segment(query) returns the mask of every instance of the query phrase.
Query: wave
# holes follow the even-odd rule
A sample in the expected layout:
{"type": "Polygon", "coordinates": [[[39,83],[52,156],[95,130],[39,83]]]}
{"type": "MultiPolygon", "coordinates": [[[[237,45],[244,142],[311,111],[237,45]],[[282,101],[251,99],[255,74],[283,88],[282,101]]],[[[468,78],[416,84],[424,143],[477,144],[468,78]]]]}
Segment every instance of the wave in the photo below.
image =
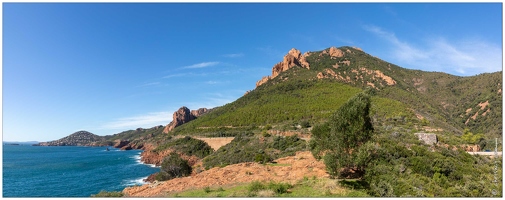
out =
{"type": "Polygon", "coordinates": [[[127,186],[142,185],[147,184],[147,182],[143,181],[145,179],[149,177],[147,175],[146,177],[142,177],[137,179],[130,179],[124,180],[122,184],[123,186],[127,186]]]}
{"type": "Polygon", "coordinates": [[[145,163],[142,161],[141,162],[141,157],[139,152],[138,154],[130,157],[130,158],[135,159],[136,164],[143,165],[147,165],[153,168],[158,168],[160,167],[153,164],[149,164],[145,163]]]}

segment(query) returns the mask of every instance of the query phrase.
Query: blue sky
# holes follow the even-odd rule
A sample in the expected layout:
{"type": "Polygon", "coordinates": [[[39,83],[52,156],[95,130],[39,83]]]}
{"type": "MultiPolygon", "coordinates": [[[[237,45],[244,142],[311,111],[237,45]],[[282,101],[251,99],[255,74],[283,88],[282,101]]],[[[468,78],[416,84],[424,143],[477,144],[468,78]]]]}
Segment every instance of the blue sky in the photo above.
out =
{"type": "Polygon", "coordinates": [[[355,46],[374,56],[406,68],[430,71],[440,71],[459,76],[467,76],[502,70],[502,3],[473,4],[467,3],[407,3],[403,4],[385,3],[368,4],[358,3],[320,3],[316,4],[254,3],[154,3],[150,4],[132,3],[4,3],[3,8],[2,118],[3,141],[48,141],[58,139],[80,130],[86,130],[99,135],[108,135],[139,127],[148,128],[169,123],[172,119],[172,113],[183,105],[192,109],[220,106],[233,101],[255,87],[255,82],[264,76],[271,74],[271,68],[293,47],[303,52],[320,50],[333,46],[355,46]]]}

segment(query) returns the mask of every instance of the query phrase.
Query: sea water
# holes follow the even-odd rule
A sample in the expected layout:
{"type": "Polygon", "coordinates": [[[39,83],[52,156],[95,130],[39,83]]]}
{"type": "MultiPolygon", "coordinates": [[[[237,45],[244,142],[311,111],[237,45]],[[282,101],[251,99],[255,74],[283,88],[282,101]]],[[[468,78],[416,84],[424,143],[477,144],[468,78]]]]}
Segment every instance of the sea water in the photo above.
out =
{"type": "Polygon", "coordinates": [[[140,158],[140,150],[121,151],[117,149],[109,147],[110,151],[106,151],[106,147],[46,146],[11,145],[3,145],[3,167],[2,191],[3,197],[89,197],[93,194],[96,194],[103,190],[108,191],[120,191],[129,186],[145,184],[142,180],[151,174],[159,171],[159,168],[141,163],[140,158]]]}

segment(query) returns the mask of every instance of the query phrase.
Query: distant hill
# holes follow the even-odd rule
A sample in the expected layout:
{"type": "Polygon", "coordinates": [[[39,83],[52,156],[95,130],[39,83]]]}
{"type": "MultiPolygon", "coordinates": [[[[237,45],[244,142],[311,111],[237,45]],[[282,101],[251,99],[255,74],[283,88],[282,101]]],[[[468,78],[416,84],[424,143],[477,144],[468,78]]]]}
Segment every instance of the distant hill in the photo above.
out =
{"type": "Polygon", "coordinates": [[[48,142],[42,142],[38,144],[41,146],[103,146],[100,142],[104,142],[104,138],[86,131],[79,131],[60,139],[48,142]]]}
{"type": "Polygon", "coordinates": [[[162,125],[146,129],[142,128],[138,128],[134,130],[129,130],[121,132],[116,134],[103,136],[99,136],[94,134],[87,131],[79,131],[57,140],[46,142],[41,142],[34,145],[41,146],[113,146],[120,145],[124,146],[128,145],[133,149],[137,149],[142,148],[143,144],[148,141],[154,144],[158,144],[166,140],[162,137],[161,137],[164,126],[160,126],[162,125]]]}
{"type": "Polygon", "coordinates": [[[22,142],[16,141],[3,141],[3,144],[6,145],[30,145],[37,144],[40,142],[36,141],[26,141],[22,142]]]}

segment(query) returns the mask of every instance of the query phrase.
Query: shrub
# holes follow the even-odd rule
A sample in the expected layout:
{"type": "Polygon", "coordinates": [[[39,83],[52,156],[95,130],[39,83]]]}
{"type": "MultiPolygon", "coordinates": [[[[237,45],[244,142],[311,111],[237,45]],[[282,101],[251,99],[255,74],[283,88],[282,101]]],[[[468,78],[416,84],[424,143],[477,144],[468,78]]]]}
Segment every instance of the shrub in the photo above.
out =
{"type": "Polygon", "coordinates": [[[188,161],[183,159],[176,153],[173,152],[163,160],[160,171],[156,176],[155,180],[162,181],[169,180],[175,178],[182,177],[190,175],[192,170],[191,166],[189,166],[188,161]]]}
{"type": "Polygon", "coordinates": [[[287,193],[288,189],[292,188],[293,186],[287,183],[278,183],[270,182],[268,185],[268,189],[269,189],[275,192],[276,194],[280,194],[287,193]]]}
{"type": "Polygon", "coordinates": [[[251,182],[248,188],[248,191],[251,192],[258,192],[258,191],[266,189],[266,186],[260,182],[258,181],[254,181],[252,182],[251,182]]]}

